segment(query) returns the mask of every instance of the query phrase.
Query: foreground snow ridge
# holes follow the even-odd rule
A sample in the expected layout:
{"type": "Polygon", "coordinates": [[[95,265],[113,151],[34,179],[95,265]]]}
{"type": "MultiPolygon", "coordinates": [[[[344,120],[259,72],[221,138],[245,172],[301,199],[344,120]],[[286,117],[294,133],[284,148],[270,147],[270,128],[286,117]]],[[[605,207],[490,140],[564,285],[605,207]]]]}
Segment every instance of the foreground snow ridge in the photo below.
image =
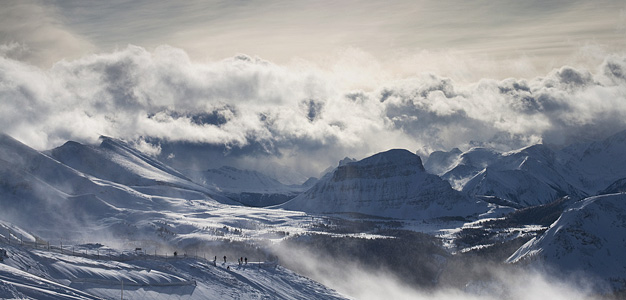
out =
{"type": "Polygon", "coordinates": [[[8,256],[0,266],[0,299],[119,299],[123,294],[123,299],[346,299],[346,298],[316,282],[283,268],[276,263],[258,262],[239,263],[229,262],[214,262],[198,257],[183,255],[175,257],[157,256],[134,253],[123,253],[100,246],[102,255],[96,254],[93,245],[76,246],[73,252],[53,247],[41,249],[33,248],[35,244],[20,244],[17,245],[0,244],[2,248],[7,250],[8,256]]]}

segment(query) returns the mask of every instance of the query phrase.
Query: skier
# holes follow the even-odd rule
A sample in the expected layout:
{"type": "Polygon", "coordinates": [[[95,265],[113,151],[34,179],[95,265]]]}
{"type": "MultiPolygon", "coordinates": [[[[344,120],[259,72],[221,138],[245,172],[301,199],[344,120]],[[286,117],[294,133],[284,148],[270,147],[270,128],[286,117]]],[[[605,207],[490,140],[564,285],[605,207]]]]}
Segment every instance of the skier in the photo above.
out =
{"type": "Polygon", "coordinates": [[[176,251],[173,253],[174,257],[177,257],[177,252],[176,251]]]}
{"type": "Polygon", "coordinates": [[[224,263],[226,263],[227,257],[225,256],[222,258],[224,259],[224,263]]]}
{"type": "Polygon", "coordinates": [[[246,256],[244,259],[245,261],[246,266],[248,262],[248,258],[246,256]]]}

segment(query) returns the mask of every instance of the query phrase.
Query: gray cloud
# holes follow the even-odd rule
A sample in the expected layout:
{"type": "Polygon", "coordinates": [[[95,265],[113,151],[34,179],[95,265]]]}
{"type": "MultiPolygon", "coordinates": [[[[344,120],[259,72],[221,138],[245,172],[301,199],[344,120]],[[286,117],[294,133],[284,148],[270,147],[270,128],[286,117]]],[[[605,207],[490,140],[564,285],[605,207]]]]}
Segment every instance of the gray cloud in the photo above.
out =
{"type": "Polygon", "coordinates": [[[609,55],[597,69],[589,70],[564,66],[540,77],[528,79],[482,80],[468,85],[435,75],[426,75],[384,82],[369,90],[346,90],[338,75],[312,67],[280,66],[258,58],[241,55],[225,60],[202,63],[192,62],[183,50],[167,46],[150,51],[134,45],[117,51],[88,55],[76,60],[57,62],[49,71],[6,57],[0,57],[0,126],[7,133],[39,149],[51,148],[69,140],[95,143],[101,134],[126,139],[154,154],[170,155],[167,143],[183,143],[208,146],[211,153],[220,153],[258,168],[255,157],[264,157],[264,163],[273,162],[313,175],[346,156],[361,157],[391,148],[406,148],[424,154],[434,150],[446,150],[455,147],[492,146],[504,151],[536,143],[562,144],[577,140],[602,137],[626,128],[626,60],[625,56],[609,55]]]}

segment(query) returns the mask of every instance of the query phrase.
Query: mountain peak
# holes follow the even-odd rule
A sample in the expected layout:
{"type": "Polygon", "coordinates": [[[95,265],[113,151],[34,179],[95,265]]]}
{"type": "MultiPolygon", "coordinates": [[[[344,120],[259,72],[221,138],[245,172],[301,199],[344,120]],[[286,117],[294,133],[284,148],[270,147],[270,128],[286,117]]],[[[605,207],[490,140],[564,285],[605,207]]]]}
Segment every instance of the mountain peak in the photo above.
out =
{"type": "Polygon", "coordinates": [[[345,165],[349,163],[356,162],[356,160],[352,158],[346,157],[344,159],[340,160],[338,166],[341,166],[345,165]]]}
{"type": "Polygon", "coordinates": [[[335,171],[332,178],[333,181],[340,181],[353,178],[374,179],[387,178],[401,176],[406,176],[420,172],[425,172],[420,157],[406,150],[400,149],[394,149],[376,154],[360,161],[354,162],[339,166],[335,171]]]}
{"type": "Polygon", "coordinates": [[[405,149],[393,149],[378,153],[362,160],[354,163],[361,165],[368,165],[391,164],[406,164],[416,166],[422,171],[424,171],[424,168],[422,164],[421,158],[417,155],[405,149]]]}

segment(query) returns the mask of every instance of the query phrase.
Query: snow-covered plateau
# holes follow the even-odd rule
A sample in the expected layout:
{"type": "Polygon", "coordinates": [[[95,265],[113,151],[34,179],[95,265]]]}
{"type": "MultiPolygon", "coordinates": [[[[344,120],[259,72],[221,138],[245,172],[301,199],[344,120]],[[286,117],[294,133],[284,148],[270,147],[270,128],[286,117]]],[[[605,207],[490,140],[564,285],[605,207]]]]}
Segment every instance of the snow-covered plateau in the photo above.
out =
{"type": "Polygon", "coordinates": [[[423,159],[408,150],[393,149],[358,160],[345,159],[318,179],[312,179],[303,184],[285,184],[261,172],[229,166],[202,170],[178,169],[115,138],[102,137],[99,145],[85,145],[71,141],[49,151],[38,151],[4,134],[0,135],[0,299],[217,299],[508,299],[623,297],[626,286],[626,260],[623,256],[626,233],[626,199],[622,193],[626,175],[626,131],[605,140],[558,149],[539,144],[506,153],[484,148],[435,152],[423,159]],[[518,287],[523,283],[544,293],[525,293],[518,287]],[[575,278],[560,276],[564,272],[577,274],[575,278]]]}

